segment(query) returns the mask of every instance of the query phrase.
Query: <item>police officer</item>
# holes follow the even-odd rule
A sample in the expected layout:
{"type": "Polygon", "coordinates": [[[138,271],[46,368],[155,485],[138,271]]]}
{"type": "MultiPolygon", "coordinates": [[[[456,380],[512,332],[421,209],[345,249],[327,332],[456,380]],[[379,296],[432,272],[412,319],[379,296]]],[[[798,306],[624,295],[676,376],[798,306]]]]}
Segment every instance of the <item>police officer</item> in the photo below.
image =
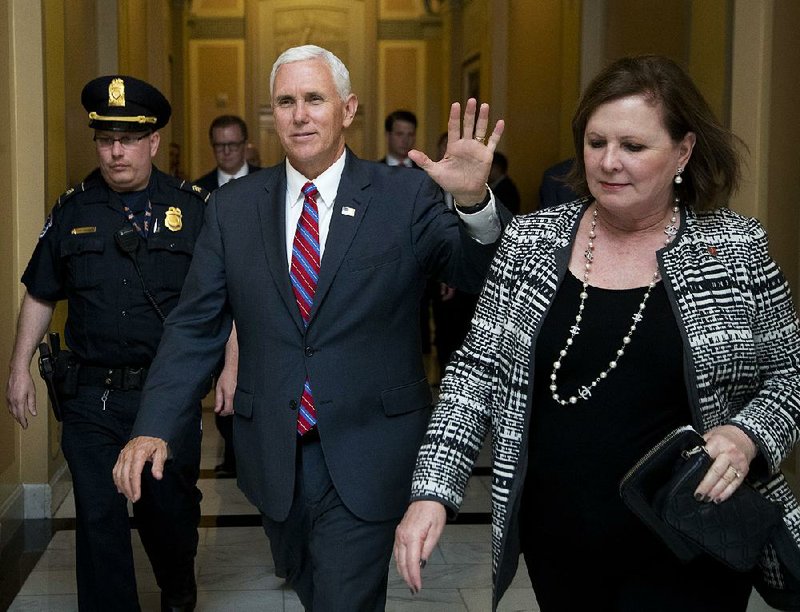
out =
{"type": "MultiPolygon", "coordinates": [[[[177,303],[201,226],[207,192],[157,170],[152,162],[160,143],[159,129],[168,122],[172,109],[163,95],[152,85],[125,75],[95,78],[84,87],[81,98],[88,115],[100,168],[60,197],[48,219],[22,279],[27,291],[22,304],[7,390],[8,409],[24,429],[29,415],[37,415],[30,361],[48,327],[57,301],[67,299],[66,342],[72,353],[66,385],[63,370],[61,405],[63,420],[62,448],[72,475],[77,517],[76,540],[78,596],[80,611],[139,610],[126,501],[113,484],[112,472],[117,456],[128,440],[140,401],[140,390],[162,334],[162,320],[177,303]]],[[[135,521],[161,591],[161,610],[193,610],[196,602],[194,570],[201,496],[198,487],[201,430],[199,409],[193,421],[186,423],[184,440],[172,448],[173,457],[160,480],[148,479],[142,499],[133,506],[135,521]]]]}

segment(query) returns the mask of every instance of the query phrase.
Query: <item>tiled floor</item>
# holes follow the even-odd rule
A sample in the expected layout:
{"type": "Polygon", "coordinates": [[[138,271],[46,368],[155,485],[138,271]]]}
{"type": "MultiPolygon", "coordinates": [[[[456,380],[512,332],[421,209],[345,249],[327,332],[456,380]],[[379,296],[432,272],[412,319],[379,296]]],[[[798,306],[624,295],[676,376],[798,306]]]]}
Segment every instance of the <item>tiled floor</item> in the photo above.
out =
{"type": "MultiPolygon", "coordinates": [[[[199,485],[203,493],[200,541],[196,565],[199,611],[274,612],[302,612],[302,607],[294,593],[275,577],[267,541],[259,524],[257,513],[237,488],[234,480],[213,478],[213,469],[221,455],[221,442],[214,426],[212,415],[206,414],[201,466],[202,477],[199,485]]],[[[466,517],[469,513],[484,524],[449,524],[424,573],[424,589],[413,597],[392,566],[390,570],[387,610],[391,612],[485,612],[490,610],[491,584],[489,525],[485,522],[489,505],[489,477],[481,475],[472,479],[462,512],[466,517]]],[[[70,529],[56,529],[52,539],[33,570],[28,576],[10,607],[11,611],[77,611],[74,560],[75,532],[70,529]]],[[[159,610],[158,589],[138,537],[134,533],[133,540],[141,607],[146,612],[159,610]]],[[[501,604],[500,611],[539,611],[525,568],[521,568],[501,604]]],[[[74,503],[70,495],[58,510],[56,518],[67,525],[74,516],[74,503]]],[[[770,609],[755,595],[747,612],[764,612],[770,609]]],[[[487,468],[489,464],[487,454],[483,453],[477,465],[487,468]]]]}

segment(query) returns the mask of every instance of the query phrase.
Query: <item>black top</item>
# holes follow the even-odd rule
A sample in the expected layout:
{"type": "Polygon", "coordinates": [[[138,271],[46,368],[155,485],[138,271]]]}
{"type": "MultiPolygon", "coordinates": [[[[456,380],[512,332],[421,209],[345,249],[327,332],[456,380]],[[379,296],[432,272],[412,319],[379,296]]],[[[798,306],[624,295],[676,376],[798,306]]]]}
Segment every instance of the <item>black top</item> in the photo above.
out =
{"type": "MultiPolygon", "coordinates": [[[[112,367],[150,365],[162,334],[162,324],[151,304],[147,301],[131,258],[115,243],[114,233],[128,223],[121,197],[108,186],[98,174],[63,195],[52,212],[22,278],[30,295],[48,301],[68,300],[68,314],[65,329],[66,343],[80,360],[90,364],[112,367]]],[[[140,238],[136,254],[144,281],[164,314],[168,314],[176,304],[191,261],[195,241],[201,229],[207,193],[153,168],[147,193],[152,206],[149,236],[140,238]]],[[[143,213],[135,218],[141,227],[143,213]]]]}
{"type": "MultiPolygon", "coordinates": [[[[564,407],[551,398],[550,377],[558,353],[564,347],[577,313],[581,283],[568,272],[543,323],[536,347],[534,391],[530,432],[529,461],[520,520],[523,534],[543,558],[579,552],[583,563],[636,563],[641,556],[664,551],[622,503],[618,489],[621,478],[647,450],[676,426],[688,424],[691,420],[684,380],[682,341],[662,283],[653,288],[640,323],[616,368],[594,389],[590,398],[564,407]]],[[[580,333],[561,365],[558,377],[558,392],[563,399],[576,394],[576,389],[594,380],[618,351],[647,288],[608,290],[589,286],[580,333]]]]}

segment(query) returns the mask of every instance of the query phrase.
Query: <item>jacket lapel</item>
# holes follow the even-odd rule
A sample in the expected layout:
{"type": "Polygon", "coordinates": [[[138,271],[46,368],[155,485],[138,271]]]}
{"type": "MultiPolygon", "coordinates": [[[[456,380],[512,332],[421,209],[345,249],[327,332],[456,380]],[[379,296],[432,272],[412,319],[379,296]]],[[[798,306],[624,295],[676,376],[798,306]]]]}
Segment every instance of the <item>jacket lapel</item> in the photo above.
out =
{"type": "Polygon", "coordinates": [[[370,180],[366,164],[353,155],[348,148],[345,168],[341,177],[323,254],[318,282],[311,314],[311,320],[315,316],[342,264],[367,209],[371,195],[369,188],[370,180]]]}
{"type": "Polygon", "coordinates": [[[299,312],[291,285],[287,260],[285,227],[286,223],[286,183],[285,166],[281,164],[268,174],[263,173],[267,178],[264,187],[264,195],[258,199],[257,211],[266,260],[278,293],[282,298],[289,313],[299,330],[303,331],[305,327],[299,312]]]}

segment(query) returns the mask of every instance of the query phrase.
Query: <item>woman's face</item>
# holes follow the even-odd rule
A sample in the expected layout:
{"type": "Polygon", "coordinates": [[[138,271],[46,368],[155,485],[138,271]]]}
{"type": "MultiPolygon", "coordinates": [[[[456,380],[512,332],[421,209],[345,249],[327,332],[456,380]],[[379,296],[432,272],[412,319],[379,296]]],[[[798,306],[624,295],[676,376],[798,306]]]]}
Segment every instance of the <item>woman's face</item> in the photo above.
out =
{"type": "Polygon", "coordinates": [[[678,168],[686,166],[695,141],[695,134],[689,131],[679,143],[673,141],[663,124],[660,104],[654,104],[643,95],[634,95],[600,105],[590,117],[585,130],[583,152],[588,188],[599,204],[609,210],[638,217],[672,205],[673,197],[673,180],[678,168]]]}

